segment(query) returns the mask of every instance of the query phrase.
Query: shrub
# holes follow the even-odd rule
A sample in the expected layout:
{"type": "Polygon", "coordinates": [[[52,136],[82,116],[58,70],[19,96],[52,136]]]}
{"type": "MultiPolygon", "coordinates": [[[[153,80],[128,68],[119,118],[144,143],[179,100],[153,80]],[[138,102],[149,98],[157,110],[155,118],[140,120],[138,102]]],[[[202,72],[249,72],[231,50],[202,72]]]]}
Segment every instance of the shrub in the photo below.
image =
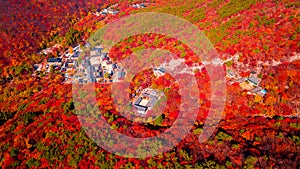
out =
{"type": "Polygon", "coordinates": [[[27,113],[20,115],[21,120],[23,121],[25,125],[33,122],[34,117],[36,117],[36,113],[32,112],[27,112],[27,113]]]}
{"type": "Polygon", "coordinates": [[[38,167],[40,164],[41,163],[37,160],[33,158],[29,159],[26,163],[26,165],[30,168],[34,167],[38,167]]]}
{"type": "Polygon", "coordinates": [[[18,152],[19,154],[19,149],[14,147],[10,150],[10,156],[14,157],[17,156],[18,152]]]}
{"type": "Polygon", "coordinates": [[[224,140],[232,140],[232,137],[229,135],[223,132],[219,132],[216,137],[217,139],[224,140]]]}
{"type": "Polygon", "coordinates": [[[0,112],[0,125],[4,124],[6,121],[14,117],[15,113],[9,112],[0,112]]]}

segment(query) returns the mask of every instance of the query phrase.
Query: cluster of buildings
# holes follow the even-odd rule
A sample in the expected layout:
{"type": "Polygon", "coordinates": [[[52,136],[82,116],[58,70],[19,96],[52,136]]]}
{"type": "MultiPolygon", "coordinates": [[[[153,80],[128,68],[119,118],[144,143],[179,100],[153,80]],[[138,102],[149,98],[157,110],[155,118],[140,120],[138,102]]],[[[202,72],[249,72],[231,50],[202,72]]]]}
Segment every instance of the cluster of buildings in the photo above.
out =
{"type": "Polygon", "coordinates": [[[118,5],[115,5],[111,6],[107,8],[105,8],[96,12],[97,13],[92,13],[97,16],[111,14],[111,15],[115,15],[119,13],[119,11],[114,7],[118,5]]]}
{"type": "MultiPolygon", "coordinates": [[[[49,58],[38,64],[34,64],[35,71],[48,72],[52,71],[50,70],[53,69],[59,71],[65,74],[66,80],[67,82],[69,78],[73,73],[74,73],[76,65],[78,65],[77,61],[81,50],[79,44],[72,49],[72,51],[67,50],[65,53],[59,55],[59,57],[55,58],[49,58]]],[[[35,74],[36,73],[32,74],[35,75],[35,74]]]]}
{"type": "Polygon", "coordinates": [[[103,48],[100,46],[96,46],[92,48],[91,48],[89,56],[84,56],[86,57],[82,58],[81,62],[76,68],[76,77],[73,79],[75,83],[89,83],[94,82],[99,83],[116,82],[123,79],[125,75],[126,74],[124,70],[117,62],[113,62],[109,56],[107,52],[103,52],[103,48]]]}
{"type": "Polygon", "coordinates": [[[139,93],[137,97],[133,98],[132,105],[137,111],[137,113],[141,114],[142,115],[146,115],[148,110],[151,110],[153,107],[155,105],[162,95],[162,94],[155,90],[150,88],[146,88],[141,91],[140,93],[139,89],[137,92],[139,93]]]}
{"type": "Polygon", "coordinates": [[[248,91],[248,94],[256,94],[262,97],[268,92],[260,86],[261,80],[261,79],[256,76],[254,71],[252,71],[250,77],[245,78],[240,76],[231,70],[228,70],[226,76],[229,80],[228,83],[231,84],[235,83],[239,83],[239,86],[243,89],[248,91]]]}
{"type": "MultiPolygon", "coordinates": [[[[64,54],[59,54],[59,57],[55,58],[49,58],[38,64],[34,64],[35,71],[50,72],[53,67],[54,70],[61,71],[65,76],[65,83],[71,83],[73,79],[78,82],[84,83],[91,82],[111,82],[119,80],[125,77],[125,71],[117,63],[113,63],[110,59],[107,53],[103,53],[101,47],[97,46],[91,49],[89,57],[85,57],[82,61],[83,64],[80,65],[78,61],[79,55],[81,51],[79,44],[71,50],[67,50],[64,54]],[[82,76],[76,77],[74,78],[75,69],[82,71],[82,76]]],[[[95,14],[97,16],[110,14],[115,15],[119,13],[118,9],[117,11],[118,4],[114,4],[106,8],[98,10],[95,14]]],[[[61,44],[57,44],[52,47],[44,49],[38,53],[47,55],[53,53],[57,49],[61,47],[61,44]]],[[[144,3],[131,5],[136,8],[143,8],[147,6],[144,3]]],[[[85,47],[91,47],[90,45],[85,47]]],[[[35,77],[36,73],[33,74],[35,77]]]]}
{"type": "Polygon", "coordinates": [[[147,6],[143,3],[139,4],[133,4],[132,7],[137,9],[140,8],[145,8],[147,6]]]}
{"type": "MultiPolygon", "coordinates": [[[[79,56],[82,51],[79,45],[74,47],[71,51],[69,49],[63,54],[56,58],[49,58],[42,63],[38,64],[34,64],[35,71],[34,76],[36,71],[49,72],[53,69],[59,71],[64,74],[65,78],[65,83],[88,83],[95,82],[99,83],[114,82],[121,80],[125,77],[126,72],[124,70],[117,62],[113,62],[109,57],[108,53],[104,52],[102,46],[96,46],[90,49],[88,56],[83,57],[79,56]]],[[[85,46],[89,48],[91,47],[89,44],[85,46]]]]}
{"type": "MultiPolygon", "coordinates": [[[[112,14],[110,15],[115,15],[119,13],[119,11],[117,9],[118,4],[114,4],[116,5],[113,5],[109,7],[102,9],[101,9],[94,13],[93,14],[97,16],[105,15],[112,14]]],[[[139,3],[131,5],[131,7],[135,8],[136,9],[145,8],[146,6],[146,4],[144,3],[139,3]]]]}
{"type": "MultiPolygon", "coordinates": [[[[133,93],[131,101],[132,99],[131,105],[137,112],[138,114],[142,115],[146,115],[148,110],[151,110],[162,96],[163,96],[162,92],[149,88],[142,89],[140,88],[135,92],[138,94],[134,94],[133,93]]],[[[162,76],[166,73],[166,69],[162,67],[158,68],[154,68],[153,71],[155,76],[158,77],[162,76]]]]}
{"type": "Polygon", "coordinates": [[[155,76],[158,77],[163,76],[164,75],[166,71],[165,68],[161,67],[162,68],[154,68],[153,71],[155,76]]]}

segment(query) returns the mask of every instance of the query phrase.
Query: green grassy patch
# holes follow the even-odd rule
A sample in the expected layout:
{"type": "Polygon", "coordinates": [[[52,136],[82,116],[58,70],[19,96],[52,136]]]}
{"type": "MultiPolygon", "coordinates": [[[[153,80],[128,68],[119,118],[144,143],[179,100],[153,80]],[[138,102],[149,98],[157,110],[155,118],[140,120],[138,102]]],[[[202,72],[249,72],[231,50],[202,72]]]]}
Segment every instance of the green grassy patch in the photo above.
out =
{"type": "Polygon", "coordinates": [[[196,8],[191,12],[190,12],[186,18],[188,20],[192,22],[192,23],[196,23],[200,21],[205,18],[206,14],[205,11],[206,13],[205,7],[200,7],[202,8],[196,8]]]}
{"type": "Polygon", "coordinates": [[[258,26],[263,26],[261,25],[267,26],[271,26],[275,24],[276,22],[275,18],[267,18],[269,17],[265,15],[263,16],[257,15],[256,14],[254,18],[258,21],[258,26]]]}
{"type": "Polygon", "coordinates": [[[291,3],[287,3],[285,6],[288,8],[293,8],[291,7],[300,8],[300,2],[289,2],[291,3]]]}
{"type": "Polygon", "coordinates": [[[225,65],[228,67],[232,66],[233,62],[234,61],[230,60],[226,62],[225,61],[225,65]]]}
{"type": "Polygon", "coordinates": [[[208,7],[214,8],[214,9],[220,6],[220,4],[225,2],[225,0],[213,0],[212,2],[208,4],[208,7]]]}
{"type": "Polygon", "coordinates": [[[194,130],[193,133],[197,135],[202,133],[203,129],[202,128],[198,128],[194,130]]]}
{"type": "Polygon", "coordinates": [[[206,1],[202,0],[200,0],[187,3],[187,2],[181,0],[177,0],[176,1],[172,1],[172,2],[161,6],[157,6],[149,7],[142,9],[132,11],[132,13],[147,12],[155,12],[171,14],[176,16],[184,18],[190,21],[191,22],[195,23],[205,18],[206,8],[204,7],[198,7],[206,1]]]}
{"type": "Polygon", "coordinates": [[[212,28],[204,32],[207,36],[209,40],[210,39],[213,44],[215,44],[221,41],[227,36],[229,35],[229,29],[234,27],[236,23],[240,22],[240,19],[235,17],[231,19],[225,23],[215,28],[212,28]]]}
{"type": "Polygon", "coordinates": [[[224,18],[230,16],[239,12],[243,10],[247,9],[252,5],[257,3],[259,1],[257,0],[231,0],[221,8],[218,10],[217,11],[218,15],[222,18],[224,18]]]}

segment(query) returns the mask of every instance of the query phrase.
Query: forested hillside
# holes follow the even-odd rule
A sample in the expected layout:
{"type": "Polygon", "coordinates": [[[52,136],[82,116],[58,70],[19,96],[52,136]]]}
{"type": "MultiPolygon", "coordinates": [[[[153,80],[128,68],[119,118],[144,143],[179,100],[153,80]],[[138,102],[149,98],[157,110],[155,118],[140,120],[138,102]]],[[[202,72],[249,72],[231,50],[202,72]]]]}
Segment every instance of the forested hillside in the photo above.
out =
{"type": "MultiPolygon", "coordinates": [[[[146,168],[300,168],[300,100],[299,60],[300,46],[300,16],[299,9],[300,3],[296,0],[190,0],[186,1],[180,0],[147,1],[145,8],[136,9],[131,6],[139,1],[75,1],[58,0],[54,1],[38,0],[10,0],[1,2],[0,11],[0,157],[0,168],[146,168]],[[181,17],[194,24],[207,36],[219,53],[222,60],[228,60],[224,66],[224,71],[234,70],[242,77],[246,78],[260,66],[260,72],[257,76],[262,80],[261,87],[268,91],[263,97],[252,95],[236,83],[227,83],[227,97],[222,119],[211,137],[206,142],[199,144],[198,137],[202,131],[210,105],[210,79],[205,69],[194,71],[199,88],[201,103],[196,122],[190,132],[176,147],[165,153],[143,159],[127,158],[115,155],[101,148],[88,137],[78,121],[72,97],[72,84],[65,83],[65,76],[63,72],[53,69],[49,72],[35,72],[34,64],[43,62],[49,58],[56,58],[72,50],[77,45],[84,46],[87,39],[97,30],[106,24],[124,16],[142,12],[162,12],[181,17]],[[94,15],[100,10],[117,3],[119,12],[115,15],[94,15]],[[61,44],[48,53],[40,52],[57,44],[61,44]]],[[[178,114],[178,88],[170,74],[158,78],[148,70],[143,70],[133,78],[128,94],[133,94],[139,86],[153,86],[164,91],[168,100],[164,115],[148,124],[132,123],[115,110],[109,91],[111,84],[97,84],[97,98],[104,111],[103,116],[113,128],[123,134],[134,137],[158,135],[163,132],[173,124],[178,114]]],[[[138,50],[149,48],[158,48],[171,51],[178,57],[186,59],[187,64],[200,61],[185,44],[173,38],[155,34],[144,34],[128,38],[114,46],[109,52],[112,59],[119,60],[138,50]]]]}

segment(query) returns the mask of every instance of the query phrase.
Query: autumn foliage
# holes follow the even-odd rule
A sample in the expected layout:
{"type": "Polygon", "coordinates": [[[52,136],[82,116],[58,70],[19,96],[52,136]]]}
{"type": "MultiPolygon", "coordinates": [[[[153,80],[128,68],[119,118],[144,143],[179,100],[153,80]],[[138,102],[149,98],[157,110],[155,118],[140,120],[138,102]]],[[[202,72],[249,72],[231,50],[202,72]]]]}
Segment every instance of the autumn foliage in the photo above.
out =
{"type": "MultiPolygon", "coordinates": [[[[32,0],[28,1],[3,1],[0,10],[0,67],[0,168],[20,167],[25,168],[166,168],[300,168],[300,131],[299,108],[300,84],[299,58],[291,61],[293,57],[299,55],[300,28],[299,15],[299,2],[292,0],[277,1],[273,0],[260,1],[256,0],[236,0],[184,1],[180,0],[162,1],[151,1],[145,9],[135,9],[129,5],[139,1],[118,1],[119,14],[95,16],[93,12],[116,3],[115,1],[58,1],[32,0]],[[98,29],[117,18],[134,13],[151,11],[168,13],[187,19],[198,27],[212,42],[224,61],[237,53],[240,58],[231,64],[231,68],[240,69],[239,74],[243,77],[249,76],[252,69],[261,67],[262,86],[269,92],[263,97],[247,94],[237,83],[227,84],[227,97],[222,119],[211,137],[206,142],[199,144],[198,137],[202,132],[211,104],[210,78],[205,68],[195,70],[195,77],[198,85],[200,106],[195,123],[185,138],[175,147],[169,151],[159,155],[142,159],[120,157],[103,149],[87,136],[78,120],[72,96],[72,84],[64,84],[64,74],[58,71],[34,73],[33,64],[42,62],[49,57],[56,57],[78,44],[84,45],[86,40],[98,29]],[[39,51],[61,43],[61,47],[48,54],[43,54],[39,51]]],[[[158,135],[171,127],[178,116],[181,99],[178,84],[169,73],[157,78],[151,69],[145,69],[135,75],[126,91],[128,95],[135,94],[138,88],[150,87],[163,91],[166,97],[166,105],[161,116],[147,124],[129,121],[115,109],[111,95],[111,84],[95,84],[100,111],[98,116],[102,115],[114,129],[123,134],[133,137],[148,137],[158,135]]],[[[151,33],[129,37],[116,45],[110,51],[109,56],[117,62],[137,51],[150,48],[157,48],[170,51],[178,58],[183,58],[189,67],[198,62],[201,66],[201,60],[183,43],[171,37],[151,33]]],[[[90,123],[97,119],[88,119],[90,123]]]]}

